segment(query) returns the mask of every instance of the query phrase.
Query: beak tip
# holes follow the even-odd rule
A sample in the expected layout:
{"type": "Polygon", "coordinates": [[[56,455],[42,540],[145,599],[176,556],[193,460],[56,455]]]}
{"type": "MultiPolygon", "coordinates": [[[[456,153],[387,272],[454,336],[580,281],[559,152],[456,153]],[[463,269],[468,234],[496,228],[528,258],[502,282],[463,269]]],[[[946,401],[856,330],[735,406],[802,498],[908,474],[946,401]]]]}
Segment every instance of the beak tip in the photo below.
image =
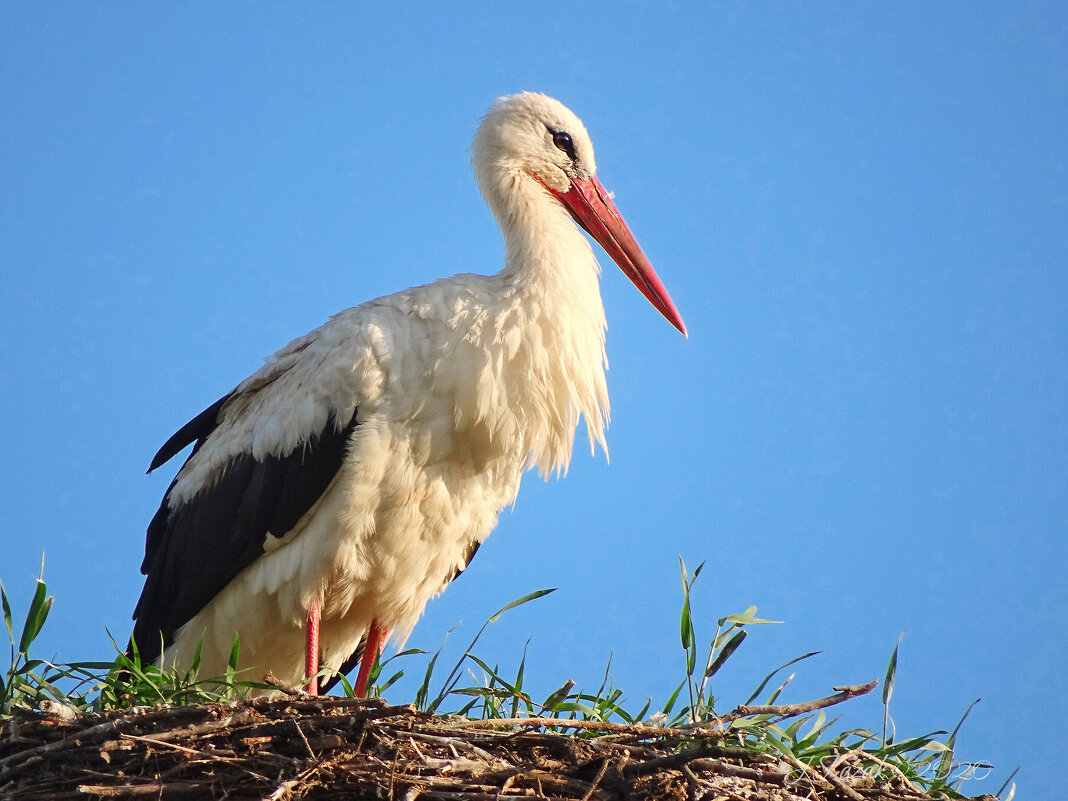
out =
{"type": "Polygon", "coordinates": [[[661,292],[656,293],[655,298],[648,295],[647,296],[661,313],[664,318],[686,338],[689,338],[687,326],[683,320],[681,315],[672,303],[665,290],[661,288],[661,292]]]}

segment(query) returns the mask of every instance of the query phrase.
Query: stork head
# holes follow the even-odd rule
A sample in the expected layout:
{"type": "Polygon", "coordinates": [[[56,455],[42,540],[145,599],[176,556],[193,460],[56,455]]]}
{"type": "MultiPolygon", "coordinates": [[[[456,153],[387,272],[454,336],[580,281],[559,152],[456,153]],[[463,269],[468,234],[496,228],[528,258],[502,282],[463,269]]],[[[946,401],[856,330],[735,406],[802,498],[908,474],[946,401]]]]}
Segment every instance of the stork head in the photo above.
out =
{"type": "Polygon", "coordinates": [[[503,226],[515,224],[522,211],[521,198],[531,192],[563,206],[580,226],[595,239],[652,304],[685,336],[686,328],[669,295],[607,192],[597,178],[592,143],[582,121],[560,102],[541,94],[523,93],[499,99],[485,116],[474,139],[473,158],[477,179],[484,196],[503,226]]]}

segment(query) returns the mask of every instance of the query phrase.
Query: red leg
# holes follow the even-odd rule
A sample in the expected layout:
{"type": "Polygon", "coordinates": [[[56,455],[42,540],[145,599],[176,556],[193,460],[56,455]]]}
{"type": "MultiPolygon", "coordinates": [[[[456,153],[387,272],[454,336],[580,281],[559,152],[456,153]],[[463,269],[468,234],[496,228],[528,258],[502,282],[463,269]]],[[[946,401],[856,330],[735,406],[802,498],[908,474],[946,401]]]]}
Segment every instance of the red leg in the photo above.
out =
{"type": "Polygon", "coordinates": [[[306,651],[305,674],[308,681],[306,689],[309,695],[318,696],[318,679],[316,675],[319,669],[319,646],[320,606],[316,603],[308,611],[306,629],[306,651]]]}
{"type": "Polygon", "coordinates": [[[387,632],[380,625],[376,618],[371,624],[365,639],[364,650],[354,689],[357,698],[365,698],[367,693],[367,684],[371,667],[376,657],[380,654],[382,646],[386,640],[387,632]]]}

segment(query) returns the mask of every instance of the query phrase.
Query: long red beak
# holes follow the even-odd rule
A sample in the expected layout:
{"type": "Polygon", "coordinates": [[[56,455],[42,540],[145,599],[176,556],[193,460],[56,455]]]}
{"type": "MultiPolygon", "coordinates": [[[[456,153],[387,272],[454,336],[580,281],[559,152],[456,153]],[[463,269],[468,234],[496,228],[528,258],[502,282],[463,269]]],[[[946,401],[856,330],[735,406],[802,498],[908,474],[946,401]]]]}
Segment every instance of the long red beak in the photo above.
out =
{"type": "Polygon", "coordinates": [[[669,322],[686,336],[686,327],[668,293],[607,192],[594,175],[587,179],[572,179],[570,188],[562,193],[546,187],[568,210],[576,221],[595,239],[635,285],[669,322]]]}

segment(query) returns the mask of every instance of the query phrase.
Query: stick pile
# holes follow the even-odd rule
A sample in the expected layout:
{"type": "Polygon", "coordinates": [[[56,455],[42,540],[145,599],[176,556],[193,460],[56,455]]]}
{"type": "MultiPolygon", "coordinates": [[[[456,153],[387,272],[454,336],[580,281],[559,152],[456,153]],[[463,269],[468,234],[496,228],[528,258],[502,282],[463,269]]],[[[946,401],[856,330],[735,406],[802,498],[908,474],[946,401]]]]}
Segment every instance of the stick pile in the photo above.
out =
{"type": "Polygon", "coordinates": [[[928,798],[901,776],[877,783],[846,755],[835,766],[808,767],[732,745],[722,730],[573,722],[564,733],[559,720],[480,721],[420,714],[409,708],[343,698],[251,699],[240,703],[134,710],[97,717],[77,716],[59,707],[6,721],[0,727],[0,798],[22,801],[64,801],[68,799],[393,799],[439,801],[488,801],[513,797],[575,801],[633,799],[886,799],[908,801],[928,798]]]}

